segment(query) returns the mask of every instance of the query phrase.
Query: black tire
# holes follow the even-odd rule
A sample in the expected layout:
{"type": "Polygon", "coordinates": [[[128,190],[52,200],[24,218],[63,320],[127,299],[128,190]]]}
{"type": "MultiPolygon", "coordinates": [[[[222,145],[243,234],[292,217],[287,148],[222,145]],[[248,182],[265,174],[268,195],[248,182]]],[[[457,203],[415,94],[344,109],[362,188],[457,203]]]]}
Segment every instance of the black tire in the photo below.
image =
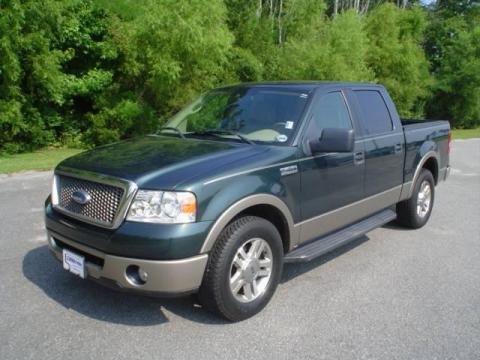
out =
{"type": "Polygon", "coordinates": [[[235,220],[223,230],[210,254],[208,263],[198,298],[203,307],[231,321],[239,321],[249,318],[262,310],[270,300],[276,289],[281,277],[283,266],[283,247],[281,237],[275,226],[265,219],[253,216],[245,216],[235,220]],[[272,264],[271,274],[265,289],[257,298],[247,303],[238,301],[230,288],[230,278],[232,263],[238,249],[247,244],[252,238],[259,238],[265,240],[271,248],[272,264]]]}
{"type": "Polygon", "coordinates": [[[401,225],[414,229],[417,229],[422,227],[428,222],[433,208],[435,196],[435,182],[432,173],[426,169],[422,169],[414,185],[412,196],[408,199],[397,204],[397,222],[401,225]],[[425,180],[430,184],[431,194],[431,198],[428,211],[424,216],[420,216],[417,212],[417,202],[421,186],[424,182],[425,180]]]}

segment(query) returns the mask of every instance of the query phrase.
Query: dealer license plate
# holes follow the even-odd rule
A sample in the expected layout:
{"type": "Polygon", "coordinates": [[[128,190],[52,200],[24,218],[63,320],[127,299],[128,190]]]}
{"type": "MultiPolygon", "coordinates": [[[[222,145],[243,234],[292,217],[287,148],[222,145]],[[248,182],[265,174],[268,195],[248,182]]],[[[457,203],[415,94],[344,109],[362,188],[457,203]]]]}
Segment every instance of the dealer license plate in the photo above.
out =
{"type": "Polygon", "coordinates": [[[63,266],[65,270],[69,271],[74,274],[79,276],[85,280],[85,258],[82,256],[65,249],[63,249],[63,266]]]}

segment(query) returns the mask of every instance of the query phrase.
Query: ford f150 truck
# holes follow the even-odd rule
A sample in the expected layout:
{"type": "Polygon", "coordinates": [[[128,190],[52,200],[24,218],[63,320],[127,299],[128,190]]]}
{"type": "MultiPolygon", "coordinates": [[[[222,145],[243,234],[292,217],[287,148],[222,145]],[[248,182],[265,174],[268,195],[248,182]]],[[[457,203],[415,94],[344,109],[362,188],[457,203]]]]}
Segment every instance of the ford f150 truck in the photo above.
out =
{"type": "Polygon", "coordinates": [[[281,278],[284,263],[307,262],[392,220],[411,228],[420,228],[429,220],[434,201],[435,186],[447,177],[449,170],[450,129],[447,121],[402,121],[387,91],[381,85],[330,82],[277,82],[234,85],[213,90],[205,94],[174,116],[155,134],[93,149],[65,160],[55,168],[52,193],[45,203],[45,216],[50,250],[71,273],[121,289],[164,296],[196,293],[203,306],[232,321],[245,319],[260,311],[270,300],[281,278]]]}

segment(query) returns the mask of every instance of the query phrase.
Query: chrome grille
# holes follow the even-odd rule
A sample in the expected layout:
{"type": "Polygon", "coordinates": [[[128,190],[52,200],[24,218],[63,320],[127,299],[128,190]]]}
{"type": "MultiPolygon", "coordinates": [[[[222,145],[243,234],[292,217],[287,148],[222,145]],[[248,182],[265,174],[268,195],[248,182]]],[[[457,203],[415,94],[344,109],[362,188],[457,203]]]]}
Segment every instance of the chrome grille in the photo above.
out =
{"type": "Polygon", "coordinates": [[[57,181],[58,207],[73,216],[88,220],[91,222],[98,223],[109,226],[113,224],[123,197],[125,192],[123,188],[115,186],[67,176],[63,175],[59,175],[57,181]],[[73,200],[72,195],[78,191],[82,191],[88,194],[91,198],[89,202],[83,205],[73,200]]]}

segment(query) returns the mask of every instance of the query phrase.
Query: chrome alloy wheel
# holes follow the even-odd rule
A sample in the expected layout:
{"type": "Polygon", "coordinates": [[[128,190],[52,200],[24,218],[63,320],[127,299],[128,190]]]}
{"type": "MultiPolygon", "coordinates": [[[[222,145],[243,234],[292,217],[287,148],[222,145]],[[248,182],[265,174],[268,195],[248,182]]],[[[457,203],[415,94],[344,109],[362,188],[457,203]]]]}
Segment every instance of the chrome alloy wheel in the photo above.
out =
{"type": "Polygon", "coordinates": [[[272,251],[268,243],[264,240],[260,238],[253,238],[244,243],[237,251],[233,259],[230,269],[230,289],[235,299],[243,303],[247,303],[256,299],[265,292],[269,283],[272,273],[272,251]]]}
{"type": "Polygon", "coordinates": [[[430,182],[424,180],[421,184],[418,194],[417,199],[417,214],[420,218],[424,218],[428,213],[430,209],[432,195],[431,192],[431,187],[430,182]]]}

